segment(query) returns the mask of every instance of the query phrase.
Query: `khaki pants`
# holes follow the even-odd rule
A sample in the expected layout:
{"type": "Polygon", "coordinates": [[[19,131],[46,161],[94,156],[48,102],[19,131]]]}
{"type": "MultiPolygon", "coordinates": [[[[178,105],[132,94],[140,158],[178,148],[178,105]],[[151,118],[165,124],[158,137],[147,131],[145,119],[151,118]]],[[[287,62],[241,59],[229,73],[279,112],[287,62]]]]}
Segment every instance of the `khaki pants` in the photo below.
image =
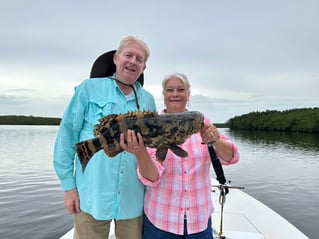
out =
{"type": "MultiPolygon", "coordinates": [[[[110,225],[112,220],[98,220],[94,219],[91,215],[83,212],[75,213],[74,228],[74,239],[108,239],[109,234],[110,230],[110,225]]],[[[142,239],[142,224],[143,216],[141,216],[136,218],[124,220],[115,220],[115,234],[117,239],[142,239]]]]}

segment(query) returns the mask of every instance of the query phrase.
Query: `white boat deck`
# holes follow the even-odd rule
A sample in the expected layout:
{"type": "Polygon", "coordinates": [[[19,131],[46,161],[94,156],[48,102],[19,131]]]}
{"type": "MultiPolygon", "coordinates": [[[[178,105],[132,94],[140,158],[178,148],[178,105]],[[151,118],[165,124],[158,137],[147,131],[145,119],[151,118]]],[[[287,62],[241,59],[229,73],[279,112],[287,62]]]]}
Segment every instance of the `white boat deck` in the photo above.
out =
{"type": "MultiPolygon", "coordinates": [[[[223,226],[222,235],[229,239],[310,239],[288,221],[268,207],[244,192],[237,189],[230,189],[229,193],[226,197],[226,201],[224,205],[223,226]]],[[[213,187],[214,191],[212,193],[213,201],[215,209],[212,218],[213,229],[218,233],[220,229],[220,208],[219,199],[219,189],[213,187]]],[[[72,229],[60,239],[69,239],[73,238],[73,229],[72,229]]],[[[110,239],[115,239],[113,222],[110,231],[111,232],[110,239]]],[[[214,238],[218,238],[218,236],[214,234],[214,238]]]]}
{"type": "MultiPolygon", "coordinates": [[[[308,239],[305,235],[293,225],[284,218],[262,203],[240,190],[236,189],[230,189],[230,193],[226,197],[226,201],[224,205],[223,228],[223,235],[228,238],[241,239],[292,239],[308,239]]],[[[219,189],[217,188],[212,188],[215,189],[212,193],[215,210],[213,214],[213,228],[219,232],[220,218],[219,189]]]]}

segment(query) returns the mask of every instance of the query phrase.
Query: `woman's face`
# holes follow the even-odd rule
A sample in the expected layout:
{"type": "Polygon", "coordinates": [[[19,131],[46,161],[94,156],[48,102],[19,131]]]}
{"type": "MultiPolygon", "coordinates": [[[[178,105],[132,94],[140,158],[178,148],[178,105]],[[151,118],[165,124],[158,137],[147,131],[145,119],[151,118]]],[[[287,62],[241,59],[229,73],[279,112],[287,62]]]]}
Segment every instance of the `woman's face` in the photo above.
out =
{"type": "Polygon", "coordinates": [[[164,93],[164,102],[166,106],[167,113],[176,113],[185,111],[187,102],[188,102],[189,98],[189,91],[184,84],[182,80],[176,77],[172,77],[167,81],[163,91],[164,93]]]}

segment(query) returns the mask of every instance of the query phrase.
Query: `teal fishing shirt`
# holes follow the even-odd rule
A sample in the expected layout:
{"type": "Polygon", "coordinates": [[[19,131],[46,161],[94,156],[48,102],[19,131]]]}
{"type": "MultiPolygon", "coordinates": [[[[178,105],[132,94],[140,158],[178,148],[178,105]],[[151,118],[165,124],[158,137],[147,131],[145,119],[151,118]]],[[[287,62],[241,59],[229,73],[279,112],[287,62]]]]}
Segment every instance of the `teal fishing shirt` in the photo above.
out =
{"type": "MultiPolygon", "coordinates": [[[[54,157],[53,162],[55,170],[61,182],[62,189],[65,191],[72,189],[77,188],[80,199],[80,206],[81,210],[92,215],[96,220],[127,219],[134,218],[142,215],[143,209],[144,188],[143,184],[139,181],[137,174],[137,161],[134,155],[125,151],[112,158],[106,156],[103,150],[99,151],[90,159],[83,174],[81,165],[75,150],[75,144],[80,141],[88,139],[94,138],[93,131],[95,125],[99,123],[97,120],[106,115],[124,113],[137,110],[135,97],[133,93],[129,96],[125,96],[120,89],[115,81],[109,78],[91,78],[83,81],[79,86],[75,87],[75,92],[65,112],[60,124],[54,148],[54,157]]],[[[156,107],[154,97],[137,82],[135,84],[138,101],[140,106],[140,110],[148,110],[155,111],[156,107]]]]}

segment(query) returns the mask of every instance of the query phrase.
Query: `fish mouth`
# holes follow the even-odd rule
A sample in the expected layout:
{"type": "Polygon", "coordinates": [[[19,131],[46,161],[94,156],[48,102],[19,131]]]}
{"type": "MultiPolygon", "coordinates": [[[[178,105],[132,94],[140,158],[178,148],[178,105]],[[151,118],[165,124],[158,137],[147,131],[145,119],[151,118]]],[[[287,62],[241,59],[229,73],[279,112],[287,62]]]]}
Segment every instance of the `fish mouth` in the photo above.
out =
{"type": "Polygon", "coordinates": [[[204,122],[204,117],[203,115],[199,113],[200,114],[197,114],[194,120],[194,130],[197,131],[203,126],[204,122]]]}

